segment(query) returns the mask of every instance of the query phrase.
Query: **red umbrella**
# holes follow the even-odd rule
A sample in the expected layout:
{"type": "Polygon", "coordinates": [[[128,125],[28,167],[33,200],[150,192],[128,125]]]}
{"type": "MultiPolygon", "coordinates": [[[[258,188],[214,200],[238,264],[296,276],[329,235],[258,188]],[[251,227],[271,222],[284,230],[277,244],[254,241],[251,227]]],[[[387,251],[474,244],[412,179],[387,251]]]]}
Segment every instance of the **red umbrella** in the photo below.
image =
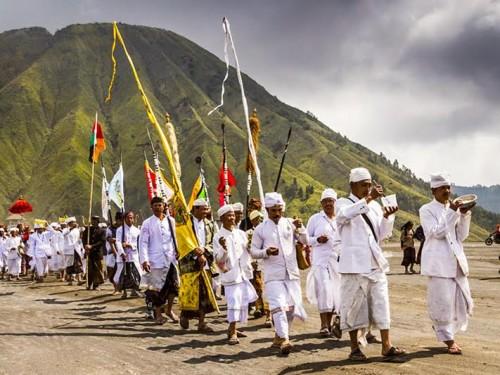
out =
{"type": "Polygon", "coordinates": [[[14,213],[20,214],[28,212],[32,212],[32,207],[30,203],[21,197],[19,199],[15,201],[9,209],[9,212],[14,213]]]}

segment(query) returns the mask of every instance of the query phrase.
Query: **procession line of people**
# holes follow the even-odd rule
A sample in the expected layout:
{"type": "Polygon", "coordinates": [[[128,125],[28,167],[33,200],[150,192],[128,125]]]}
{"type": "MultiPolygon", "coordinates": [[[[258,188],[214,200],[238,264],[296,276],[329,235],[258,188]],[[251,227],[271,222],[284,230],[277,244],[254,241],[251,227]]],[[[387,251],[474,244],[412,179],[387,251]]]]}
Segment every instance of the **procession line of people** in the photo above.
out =
{"type": "MultiPolygon", "coordinates": [[[[169,321],[189,330],[191,320],[197,319],[197,332],[208,334],[213,332],[206,315],[218,310],[217,302],[223,293],[227,306],[228,344],[237,345],[247,335],[243,330],[251,312],[256,318],[266,316],[266,327],[273,327],[274,333],[271,346],[287,356],[293,349],[290,339],[292,325],[295,319],[306,320],[307,315],[304,307],[297,251],[306,249],[311,265],[307,275],[305,297],[312,304],[316,306],[319,314],[319,334],[324,337],[334,336],[340,339],[343,332],[348,332],[351,349],[349,360],[362,361],[368,359],[361,349],[368,343],[381,343],[381,355],[390,359],[406,354],[405,350],[393,345],[390,333],[391,321],[388,279],[389,264],[382,250],[383,241],[391,237],[398,207],[382,206],[376,200],[384,195],[383,187],[374,182],[368,169],[359,167],[351,170],[349,177],[350,192],[347,197],[339,198],[334,189],[326,188],[320,197],[321,211],[311,216],[305,226],[300,218],[286,218],[284,198],[277,192],[266,192],[264,202],[251,199],[245,218],[243,204],[224,204],[217,212],[221,227],[208,218],[211,212],[208,201],[199,198],[193,204],[191,220],[198,245],[186,255],[179,257],[174,219],[166,202],[158,196],[151,200],[152,215],[137,228],[133,211],[117,214],[114,222],[106,229],[99,217],[93,217],[90,226],[81,229],[73,216],[60,223],[53,223],[45,227],[37,223],[32,234],[23,241],[17,228],[0,228],[0,258],[1,278],[7,273],[8,279],[19,278],[24,257],[37,282],[42,282],[49,270],[57,273],[57,277],[70,283],[86,284],[87,289],[98,290],[107,277],[114,287],[113,294],[122,293],[122,299],[131,296],[144,296],[148,316],[159,325],[169,321]],[[181,311],[179,318],[172,309],[177,299],[181,311]],[[370,330],[380,330],[380,340],[370,330]],[[267,215],[261,214],[262,202],[267,215]]],[[[427,306],[437,340],[444,342],[449,354],[461,354],[462,350],[455,340],[457,332],[465,330],[474,306],[467,277],[469,270],[462,244],[469,234],[472,206],[451,199],[451,183],[446,174],[431,175],[432,201],[422,206],[419,213],[425,242],[421,241],[421,274],[428,277],[427,306]]],[[[408,273],[414,272],[415,254],[413,225],[406,224],[401,236],[401,244],[405,251],[404,264],[408,273]]]]}

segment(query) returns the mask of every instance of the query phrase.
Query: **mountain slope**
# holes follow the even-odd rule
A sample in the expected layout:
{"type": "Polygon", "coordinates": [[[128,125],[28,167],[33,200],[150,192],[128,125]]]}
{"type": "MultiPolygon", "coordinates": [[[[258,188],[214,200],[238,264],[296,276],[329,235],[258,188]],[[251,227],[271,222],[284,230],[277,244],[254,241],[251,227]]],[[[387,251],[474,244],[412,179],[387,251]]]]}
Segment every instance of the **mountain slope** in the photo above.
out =
{"type": "MultiPolygon", "coordinates": [[[[5,172],[0,177],[0,203],[3,215],[8,204],[22,192],[35,206],[35,215],[54,217],[64,214],[87,215],[91,165],[87,161],[88,139],[92,121],[97,110],[103,126],[108,147],[103,156],[109,179],[122,156],[125,172],[127,207],[137,209],[143,218],[149,215],[143,171],[143,151],[150,152],[146,130],[149,125],[134,81],[121,49],[117,48],[118,72],[111,104],[103,104],[111,72],[110,68],[111,25],[107,24],[70,25],[52,36],[38,27],[33,38],[28,30],[18,30],[0,34],[0,46],[6,45],[13,34],[22,36],[24,45],[38,45],[39,49],[29,48],[25,59],[3,53],[0,62],[19,66],[18,70],[0,71],[0,146],[2,150],[0,157],[5,172]]],[[[194,158],[202,153],[212,201],[216,202],[217,171],[220,165],[220,123],[225,122],[229,165],[233,170],[239,183],[232,200],[244,200],[246,181],[246,134],[240,97],[235,74],[232,69],[226,88],[225,106],[221,112],[208,117],[207,113],[218,103],[225,66],[217,57],[186,39],[172,32],[148,27],[119,25],[158,119],[163,122],[165,112],[170,112],[177,134],[183,170],[182,177],[184,191],[187,196],[198,173],[194,158]]],[[[273,190],[283,145],[289,126],[294,128],[280,187],[287,200],[289,214],[301,214],[305,217],[319,208],[319,196],[324,186],[332,186],[344,195],[348,190],[347,178],[350,169],[361,165],[369,168],[377,181],[383,184],[388,192],[397,192],[402,210],[398,216],[397,226],[410,219],[415,220],[418,207],[429,199],[429,188],[409,171],[398,168],[386,159],[336,133],[311,116],[281,102],[248,76],[243,76],[250,108],[257,108],[262,130],[259,160],[265,190],[273,190]]],[[[480,210],[472,230],[472,239],[480,239],[487,234],[485,228],[500,217],[480,210]]],[[[100,192],[101,169],[97,167],[95,191],[100,192]]],[[[97,192],[93,210],[99,211],[100,200],[97,192]]]]}

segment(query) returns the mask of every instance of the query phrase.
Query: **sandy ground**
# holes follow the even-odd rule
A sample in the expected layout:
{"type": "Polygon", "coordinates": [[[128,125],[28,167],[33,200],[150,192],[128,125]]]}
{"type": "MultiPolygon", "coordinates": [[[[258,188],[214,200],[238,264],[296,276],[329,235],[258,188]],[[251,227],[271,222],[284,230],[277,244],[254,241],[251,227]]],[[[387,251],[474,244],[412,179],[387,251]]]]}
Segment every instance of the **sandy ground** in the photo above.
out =
{"type": "Polygon", "coordinates": [[[52,277],[42,284],[34,284],[28,281],[0,282],[0,374],[216,374],[230,373],[245,374],[301,374],[317,372],[351,374],[500,374],[500,280],[498,255],[500,248],[481,245],[469,245],[467,251],[471,269],[471,286],[476,306],[468,331],[459,335],[457,340],[464,350],[463,356],[447,355],[443,345],[436,341],[426,310],[426,278],[419,275],[404,275],[400,266],[401,252],[394,248],[387,249],[392,268],[389,278],[391,301],[393,343],[410,351],[401,364],[384,362],[380,354],[380,345],[369,345],[365,352],[371,358],[367,363],[357,364],[348,361],[349,347],[346,333],[341,340],[318,338],[319,318],[313,305],[305,304],[310,317],[305,324],[294,324],[292,339],[295,351],[288,357],[281,357],[269,348],[273,332],[263,327],[263,319],[251,320],[246,330],[250,336],[236,346],[226,346],[226,326],[223,316],[213,316],[208,321],[216,330],[216,334],[201,336],[193,330],[183,331],[176,325],[157,326],[144,319],[143,299],[122,300],[112,295],[109,283],[102,291],[87,291],[55,281],[52,277]]]}

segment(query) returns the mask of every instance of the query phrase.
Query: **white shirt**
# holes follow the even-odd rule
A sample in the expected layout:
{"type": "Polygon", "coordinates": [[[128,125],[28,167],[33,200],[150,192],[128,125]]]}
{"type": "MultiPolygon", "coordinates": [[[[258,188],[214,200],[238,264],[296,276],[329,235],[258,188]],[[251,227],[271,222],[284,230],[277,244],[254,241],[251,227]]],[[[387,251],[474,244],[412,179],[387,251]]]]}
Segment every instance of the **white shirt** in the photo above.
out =
{"type": "Polygon", "coordinates": [[[16,236],[14,237],[9,237],[7,238],[5,243],[5,247],[7,254],[7,259],[11,260],[14,259],[19,259],[20,257],[19,253],[18,252],[18,248],[21,244],[21,238],[20,236],[16,236]]]}
{"type": "Polygon", "coordinates": [[[72,229],[68,228],[65,228],[62,233],[63,233],[64,239],[64,254],[67,255],[73,255],[75,251],[79,252],[80,248],[80,231],[78,227],[76,227],[72,229]]]}
{"type": "Polygon", "coordinates": [[[233,285],[252,278],[252,274],[251,259],[247,249],[248,241],[246,233],[236,228],[231,231],[222,227],[214,236],[213,246],[215,259],[217,263],[224,263],[227,272],[221,272],[221,283],[224,285],[233,285]],[[227,251],[219,244],[219,240],[221,237],[225,238],[227,251]]]}
{"type": "Polygon", "coordinates": [[[49,232],[44,232],[40,233],[36,232],[29,236],[28,245],[28,255],[35,258],[41,258],[46,257],[51,255],[51,250],[49,238],[50,234],[49,232]]]}
{"type": "Polygon", "coordinates": [[[206,243],[205,223],[203,219],[199,221],[196,217],[192,216],[192,220],[195,231],[196,236],[198,240],[199,245],[201,248],[205,247],[206,243]]]}
{"type": "Polygon", "coordinates": [[[125,224],[117,229],[116,233],[117,263],[123,263],[122,254],[126,254],[126,261],[129,262],[139,261],[138,246],[138,242],[140,234],[140,230],[136,227],[132,225],[131,227],[125,224]],[[131,247],[123,248],[123,241],[131,245],[131,247]],[[122,236],[123,228],[125,228],[124,236],[122,236]]]}
{"type": "Polygon", "coordinates": [[[322,211],[311,216],[307,224],[307,231],[310,245],[312,246],[312,265],[327,265],[333,257],[336,262],[340,253],[340,238],[338,234],[336,222],[336,218],[330,219],[323,210],[322,211]],[[328,241],[322,244],[317,241],[317,238],[325,235],[328,237],[328,241]]]}
{"type": "MultiPolygon", "coordinates": [[[[263,259],[264,277],[265,282],[271,281],[294,280],[300,279],[300,275],[297,263],[295,244],[295,227],[290,219],[282,217],[276,225],[271,219],[266,219],[255,228],[252,238],[251,255],[257,259],[263,259]],[[266,251],[270,247],[275,247],[279,249],[278,255],[274,256],[269,256],[266,251]]],[[[297,230],[300,243],[308,244],[307,231],[303,227],[297,230]]]]}
{"type": "Polygon", "coordinates": [[[162,221],[154,215],[144,221],[141,227],[139,245],[139,255],[140,263],[149,262],[151,268],[169,268],[172,263],[176,264],[176,255],[174,243],[175,237],[175,220],[169,216],[165,216],[162,221]],[[168,220],[170,220],[171,225],[174,230],[174,233],[171,232],[168,220]]]}
{"type": "Polygon", "coordinates": [[[462,242],[468,237],[471,219],[471,213],[470,211],[465,214],[461,214],[459,210],[455,211],[449,208],[449,204],[444,205],[435,200],[422,206],[419,211],[421,224],[426,238],[422,249],[421,270],[422,275],[452,278],[456,277],[457,271],[457,264],[460,266],[464,275],[468,275],[468,263],[464,251],[462,242]]]}
{"type": "Polygon", "coordinates": [[[346,198],[341,198],[336,201],[336,221],[340,236],[341,242],[341,252],[339,266],[340,273],[345,273],[368,274],[374,269],[378,268],[385,272],[389,272],[389,264],[383,255],[380,243],[385,239],[391,236],[394,223],[395,215],[391,215],[386,219],[383,214],[381,206],[374,200],[367,204],[364,198],[361,200],[352,194],[348,197],[354,201],[354,203],[346,198]],[[374,237],[370,228],[361,215],[366,213],[372,224],[377,238],[374,237]]]}

